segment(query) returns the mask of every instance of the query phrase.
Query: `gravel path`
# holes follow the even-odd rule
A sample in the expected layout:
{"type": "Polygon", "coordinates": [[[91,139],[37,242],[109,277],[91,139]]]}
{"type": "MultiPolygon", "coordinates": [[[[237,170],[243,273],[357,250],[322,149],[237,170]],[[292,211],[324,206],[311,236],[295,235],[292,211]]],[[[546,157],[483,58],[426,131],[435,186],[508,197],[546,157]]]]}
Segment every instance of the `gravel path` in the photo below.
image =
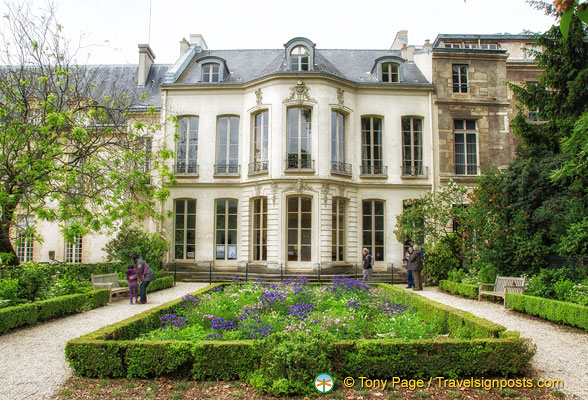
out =
{"type": "Polygon", "coordinates": [[[111,304],[90,311],[43,323],[0,336],[0,399],[12,400],[33,399],[48,399],[72,373],[65,359],[64,349],[67,341],[105,326],[127,318],[145,310],[162,304],[206,286],[206,283],[184,283],[178,282],[175,287],[149,294],[147,305],[130,305],[127,298],[115,299],[111,304]]]}
{"type": "Polygon", "coordinates": [[[547,379],[560,379],[564,381],[565,390],[575,395],[588,400],[588,333],[582,330],[555,324],[547,321],[510,310],[505,310],[502,305],[485,301],[478,303],[477,301],[447,294],[436,288],[426,288],[419,294],[436,301],[469,312],[475,315],[505,326],[508,330],[521,332],[521,337],[530,338],[537,347],[537,351],[532,361],[532,367],[537,373],[539,377],[547,379]]]}

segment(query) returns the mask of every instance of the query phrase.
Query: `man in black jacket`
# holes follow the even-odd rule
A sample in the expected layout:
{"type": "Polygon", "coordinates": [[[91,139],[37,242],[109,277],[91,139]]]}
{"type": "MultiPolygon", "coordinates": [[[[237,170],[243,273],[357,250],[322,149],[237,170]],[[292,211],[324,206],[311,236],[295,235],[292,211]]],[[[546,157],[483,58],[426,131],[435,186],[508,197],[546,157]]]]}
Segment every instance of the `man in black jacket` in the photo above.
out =
{"type": "Polygon", "coordinates": [[[364,282],[371,282],[372,280],[372,270],[373,260],[372,256],[369,252],[369,249],[365,248],[364,247],[362,253],[364,258],[363,263],[364,274],[363,275],[364,282]]]}

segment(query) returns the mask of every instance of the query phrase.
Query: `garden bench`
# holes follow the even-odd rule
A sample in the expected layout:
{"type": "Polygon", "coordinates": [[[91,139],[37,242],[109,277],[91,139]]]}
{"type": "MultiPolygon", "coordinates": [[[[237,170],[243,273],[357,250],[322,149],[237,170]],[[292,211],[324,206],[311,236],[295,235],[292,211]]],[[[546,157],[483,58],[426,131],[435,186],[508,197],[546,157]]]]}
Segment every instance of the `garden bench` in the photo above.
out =
{"type": "Polygon", "coordinates": [[[526,276],[522,277],[509,277],[497,276],[496,279],[495,284],[479,283],[479,296],[478,301],[482,300],[481,299],[482,295],[489,295],[498,297],[502,297],[504,301],[504,306],[506,309],[506,299],[505,294],[508,292],[513,293],[524,294],[526,281],[526,276]],[[491,287],[493,290],[483,290],[484,287],[491,287]]]}
{"type": "Polygon", "coordinates": [[[94,290],[103,289],[110,289],[110,296],[109,303],[111,300],[113,295],[117,295],[121,293],[129,292],[129,287],[120,287],[118,278],[117,273],[111,273],[107,274],[91,274],[91,279],[92,285],[94,290]]]}

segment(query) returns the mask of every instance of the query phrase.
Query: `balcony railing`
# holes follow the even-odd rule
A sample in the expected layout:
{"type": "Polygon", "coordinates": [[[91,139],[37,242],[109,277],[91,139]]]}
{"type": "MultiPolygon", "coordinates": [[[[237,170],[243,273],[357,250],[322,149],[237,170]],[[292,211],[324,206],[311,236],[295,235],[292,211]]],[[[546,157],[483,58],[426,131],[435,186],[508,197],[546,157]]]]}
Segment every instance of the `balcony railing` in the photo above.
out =
{"type": "Polygon", "coordinates": [[[259,161],[257,162],[249,163],[248,167],[248,171],[249,175],[262,174],[267,173],[268,171],[268,165],[269,165],[268,161],[259,161]]]}
{"type": "Polygon", "coordinates": [[[405,165],[401,166],[401,177],[405,178],[416,177],[420,178],[424,178],[428,177],[428,167],[421,165],[405,165]]]}
{"type": "Polygon", "coordinates": [[[214,175],[217,176],[239,176],[240,174],[240,165],[222,164],[216,164],[218,165],[214,165],[214,175]]]}
{"type": "Polygon", "coordinates": [[[378,177],[383,178],[387,177],[387,166],[375,165],[362,165],[361,168],[361,176],[364,177],[378,177]]]}
{"type": "Polygon", "coordinates": [[[174,173],[177,175],[198,175],[199,173],[199,169],[198,165],[192,164],[179,164],[179,163],[174,166],[174,173]]]}
{"type": "Polygon", "coordinates": [[[314,160],[308,159],[301,159],[297,157],[290,156],[286,161],[286,170],[288,171],[297,170],[314,171],[314,160]]]}
{"type": "Polygon", "coordinates": [[[350,164],[335,161],[331,161],[331,172],[332,174],[336,174],[350,176],[352,175],[352,165],[350,164]]]}

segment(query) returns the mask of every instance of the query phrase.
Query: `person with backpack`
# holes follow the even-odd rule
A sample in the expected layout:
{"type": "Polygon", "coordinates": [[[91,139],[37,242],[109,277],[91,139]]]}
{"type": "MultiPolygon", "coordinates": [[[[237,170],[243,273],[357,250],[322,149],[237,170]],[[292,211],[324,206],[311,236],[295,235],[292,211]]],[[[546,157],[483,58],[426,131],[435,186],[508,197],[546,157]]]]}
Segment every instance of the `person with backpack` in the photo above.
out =
{"type": "Polygon", "coordinates": [[[365,248],[364,247],[362,253],[364,258],[363,263],[363,270],[364,268],[363,278],[364,282],[371,282],[372,280],[373,264],[374,266],[373,256],[370,254],[369,249],[365,248]]]}
{"type": "Polygon", "coordinates": [[[418,245],[414,245],[414,248],[409,257],[408,264],[412,270],[414,279],[413,284],[413,291],[419,291],[423,290],[422,281],[422,277],[421,272],[423,267],[420,248],[418,245]]]}
{"type": "Polygon", "coordinates": [[[147,304],[146,293],[146,289],[151,281],[155,280],[155,274],[154,272],[143,259],[141,259],[137,253],[133,253],[131,257],[133,262],[136,266],[141,283],[139,290],[140,296],[140,300],[137,304],[147,304]]]}

